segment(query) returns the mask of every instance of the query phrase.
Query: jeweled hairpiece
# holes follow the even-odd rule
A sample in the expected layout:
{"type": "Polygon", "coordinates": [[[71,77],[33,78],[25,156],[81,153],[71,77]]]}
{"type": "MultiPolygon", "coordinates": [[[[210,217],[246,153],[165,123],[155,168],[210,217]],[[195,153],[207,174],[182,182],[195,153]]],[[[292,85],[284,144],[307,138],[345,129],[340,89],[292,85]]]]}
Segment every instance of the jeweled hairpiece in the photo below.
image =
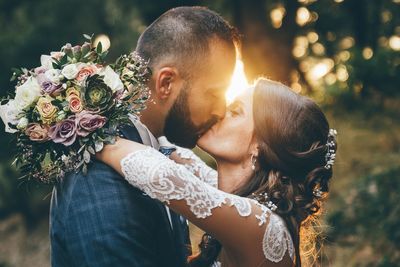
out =
{"type": "Polygon", "coordinates": [[[335,149],[335,140],[337,135],[337,131],[334,129],[330,129],[329,131],[327,144],[325,145],[328,147],[328,151],[325,157],[326,161],[326,163],[324,167],[327,169],[331,169],[334,164],[336,156],[335,149]]]}

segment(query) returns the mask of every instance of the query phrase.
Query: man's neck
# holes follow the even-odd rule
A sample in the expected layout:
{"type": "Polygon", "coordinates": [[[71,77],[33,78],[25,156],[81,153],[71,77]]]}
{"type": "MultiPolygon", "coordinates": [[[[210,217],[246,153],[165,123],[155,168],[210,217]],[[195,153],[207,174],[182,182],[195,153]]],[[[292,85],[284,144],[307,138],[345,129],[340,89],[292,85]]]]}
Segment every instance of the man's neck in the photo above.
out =
{"type": "Polygon", "coordinates": [[[164,123],[164,117],[158,112],[150,107],[149,107],[141,112],[140,120],[149,130],[153,135],[157,138],[163,135],[164,123]]]}

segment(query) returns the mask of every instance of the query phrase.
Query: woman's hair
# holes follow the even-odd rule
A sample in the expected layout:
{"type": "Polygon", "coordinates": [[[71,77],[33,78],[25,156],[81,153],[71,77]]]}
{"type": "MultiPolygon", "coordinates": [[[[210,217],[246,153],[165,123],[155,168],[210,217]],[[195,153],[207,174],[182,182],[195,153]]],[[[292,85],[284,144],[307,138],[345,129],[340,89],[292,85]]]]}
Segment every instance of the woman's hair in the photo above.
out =
{"type": "MultiPolygon", "coordinates": [[[[267,193],[270,199],[278,208],[274,211],[282,217],[288,228],[295,246],[296,266],[301,266],[301,259],[308,260],[316,255],[316,242],[318,222],[318,216],[321,211],[321,205],[329,190],[328,183],[332,175],[332,168],[325,168],[327,161],[326,157],[329,148],[336,151],[336,141],[330,137],[328,141],[329,131],[329,124],[321,109],[310,99],[295,93],[285,85],[261,77],[255,83],[253,100],[254,134],[258,144],[258,156],[257,161],[258,167],[253,175],[244,186],[236,190],[235,194],[245,197],[267,193]],[[328,148],[327,142],[332,140],[334,145],[328,148]],[[324,192],[316,195],[315,190],[324,192]]],[[[200,253],[190,259],[190,267],[210,266],[216,259],[221,249],[221,244],[215,239],[210,237],[206,234],[199,245],[200,253]]]]}

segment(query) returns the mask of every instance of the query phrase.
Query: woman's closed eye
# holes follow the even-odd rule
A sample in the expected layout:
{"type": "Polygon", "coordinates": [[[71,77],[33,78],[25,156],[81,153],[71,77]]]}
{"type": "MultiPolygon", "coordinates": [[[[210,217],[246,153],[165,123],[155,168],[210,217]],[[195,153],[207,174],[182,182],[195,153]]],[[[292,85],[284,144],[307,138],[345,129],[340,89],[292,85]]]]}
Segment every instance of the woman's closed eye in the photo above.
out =
{"type": "Polygon", "coordinates": [[[228,114],[234,117],[235,116],[237,116],[243,114],[243,108],[240,102],[239,101],[235,101],[235,102],[228,106],[227,110],[228,114]]]}

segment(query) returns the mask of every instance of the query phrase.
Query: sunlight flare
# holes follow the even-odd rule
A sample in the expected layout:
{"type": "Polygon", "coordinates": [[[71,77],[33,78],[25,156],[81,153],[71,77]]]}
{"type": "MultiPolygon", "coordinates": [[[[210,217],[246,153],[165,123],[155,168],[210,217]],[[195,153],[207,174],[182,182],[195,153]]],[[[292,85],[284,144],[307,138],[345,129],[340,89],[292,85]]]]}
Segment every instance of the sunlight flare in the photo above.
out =
{"type": "Polygon", "coordinates": [[[226,96],[227,104],[230,104],[234,99],[234,98],[242,93],[248,88],[249,84],[245,75],[243,62],[239,59],[237,59],[235,66],[234,72],[232,77],[230,85],[226,93],[226,96]]]}

